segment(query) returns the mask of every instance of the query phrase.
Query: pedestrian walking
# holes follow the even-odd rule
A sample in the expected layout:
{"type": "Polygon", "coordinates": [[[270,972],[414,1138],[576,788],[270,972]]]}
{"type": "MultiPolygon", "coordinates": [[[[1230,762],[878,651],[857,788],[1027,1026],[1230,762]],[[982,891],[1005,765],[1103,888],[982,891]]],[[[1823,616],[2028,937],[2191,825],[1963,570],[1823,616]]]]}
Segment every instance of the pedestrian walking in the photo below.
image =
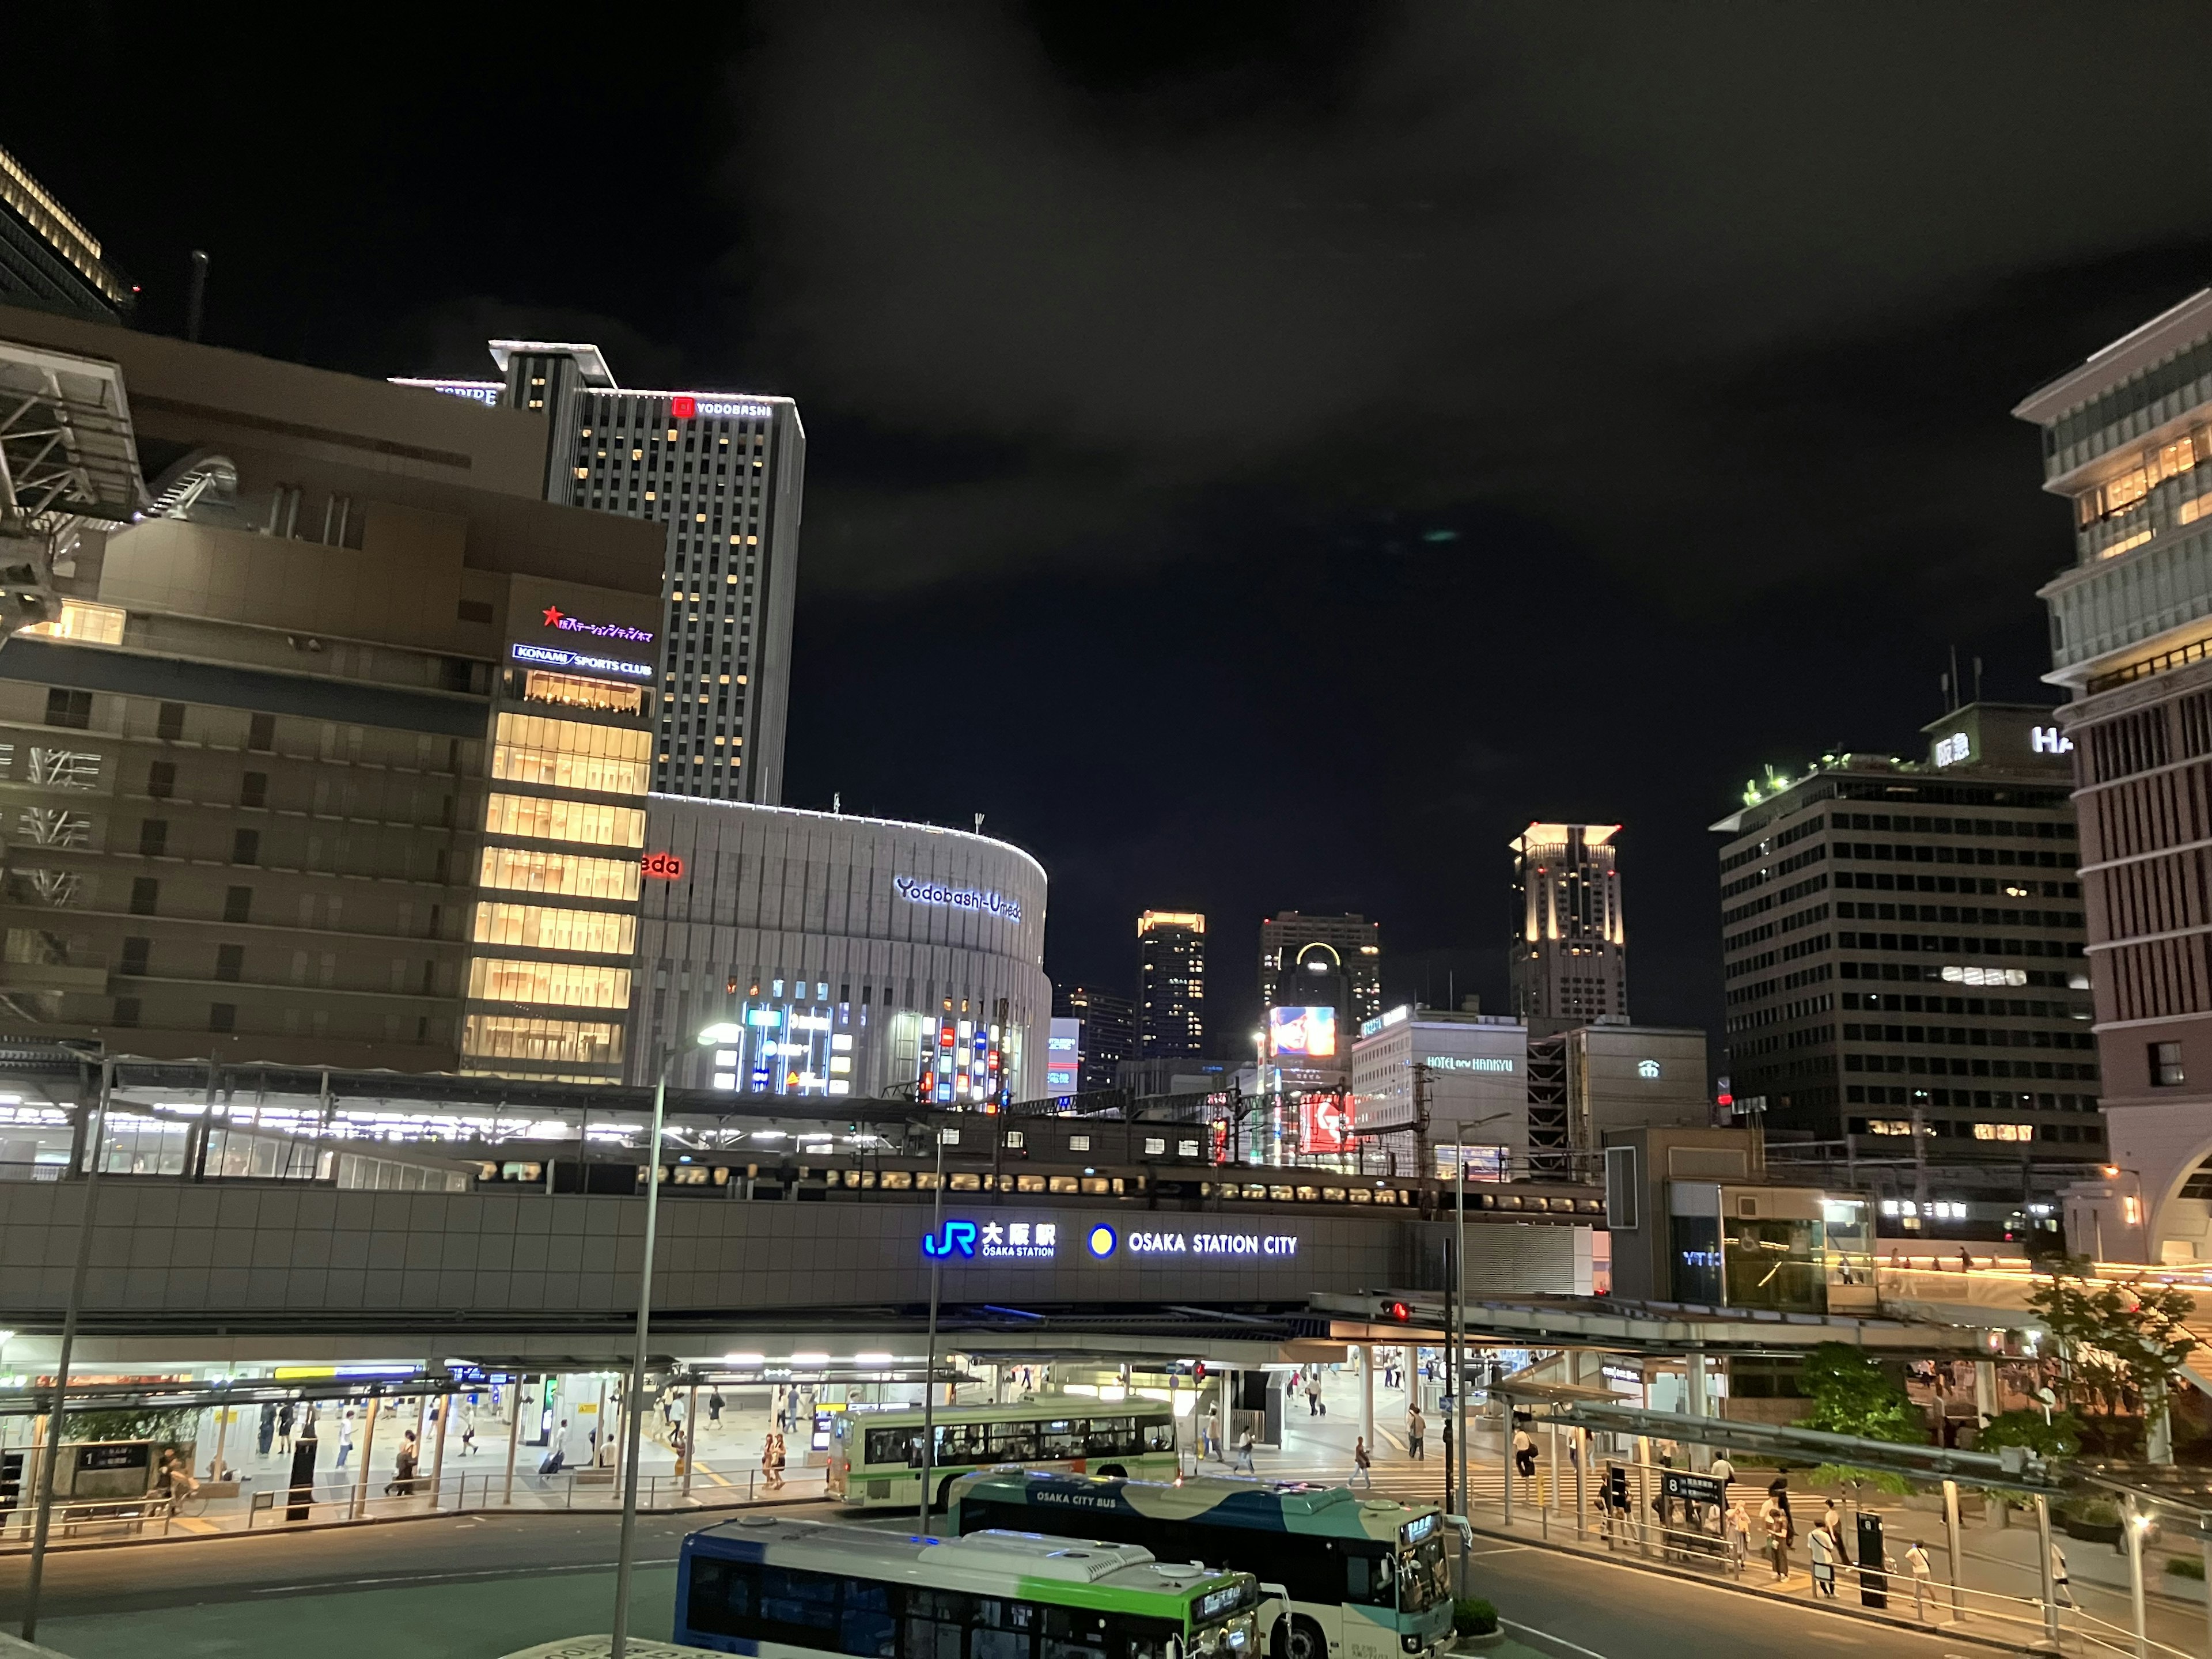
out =
{"type": "Polygon", "coordinates": [[[786,1484],[785,1472],[787,1465],[786,1439],[784,1434],[779,1432],[774,1437],[773,1448],[773,1457],[775,1471],[775,1486],[781,1490],[786,1484]]]}
{"type": "Polygon", "coordinates": [[[1905,1556],[1905,1564],[1911,1577],[1916,1620],[1924,1619],[1927,1602],[1932,1598],[1932,1564],[1923,1540],[1916,1540],[1905,1556]]]}
{"type": "Polygon", "coordinates": [[[1735,1479],[1735,1471],[1732,1461],[1723,1452],[1714,1457],[1709,1472],[1712,1477],[1723,1483],[1724,1491],[1735,1479]]]}
{"type": "Polygon", "coordinates": [[[1235,1467],[1247,1473],[1256,1473],[1253,1460],[1255,1442],[1251,1430],[1248,1426],[1240,1436],[1237,1446],[1237,1462],[1235,1467]]]}
{"type": "Polygon", "coordinates": [[[399,1447],[395,1455],[393,1480],[385,1488],[386,1495],[410,1496],[415,1489],[418,1458],[417,1440],[413,1430],[404,1431],[399,1447]]]}
{"type": "Polygon", "coordinates": [[[717,1390],[710,1393],[708,1403],[710,1426],[719,1426],[720,1419],[725,1406],[725,1401],[717,1390]]]}
{"type": "Polygon", "coordinates": [[[1516,1419],[1510,1443],[1513,1459],[1516,1472],[1524,1481],[1534,1480],[1537,1465],[1537,1447],[1523,1424],[1525,1419],[1516,1419]]]}
{"type": "Polygon", "coordinates": [[[279,1410],[276,1421],[277,1444],[279,1452],[289,1456],[293,1449],[294,1431],[298,1416],[294,1402],[285,1401],[279,1410]]]}
{"type": "Polygon", "coordinates": [[[1217,1461],[1222,1461],[1223,1453],[1219,1436],[1219,1422],[1218,1412],[1210,1405],[1201,1424],[1202,1446],[1205,1455],[1217,1461]]]}
{"type": "Polygon", "coordinates": [[[353,1443],[353,1411],[349,1407],[343,1413],[339,1425],[339,1447],[337,1468],[345,1468],[353,1443]]]}
{"type": "Polygon", "coordinates": [[[1354,1463],[1353,1483],[1364,1483],[1368,1490],[1372,1491],[1371,1456],[1363,1435],[1356,1438],[1353,1457],[1354,1463]]]}
{"type": "Polygon", "coordinates": [[[1425,1461],[1425,1419],[1417,1401],[1410,1407],[1407,1423],[1409,1455],[1413,1460],[1425,1461]]]}
{"type": "Polygon", "coordinates": [[[1310,1416],[1317,1416],[1322,1413],[1321,1382],[1317,1375],[1308,1376],[1305,1385],[1305,1393],[1309,1402],[1310,1416]]]}
{"type": "Polygon", "coordinates": [[[772,1430],[765,1433],[760,1457],[760,1465],[763,1486],[771,1491],[781,1485],[777,1473],[775,1457],[775,1435],[772,1430]]]}

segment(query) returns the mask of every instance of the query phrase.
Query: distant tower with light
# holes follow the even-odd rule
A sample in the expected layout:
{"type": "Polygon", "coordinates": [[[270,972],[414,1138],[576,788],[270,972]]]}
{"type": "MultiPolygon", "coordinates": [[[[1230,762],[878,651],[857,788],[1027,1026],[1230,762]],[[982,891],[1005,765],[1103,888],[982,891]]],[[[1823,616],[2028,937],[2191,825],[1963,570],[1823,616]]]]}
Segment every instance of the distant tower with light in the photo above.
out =
{"type": "Polygon", "coordinates": [[[1534,1037],[1604,1020],[1627,1020],[1625,931],[1614,840],[1622,826],[1533,823],[1510,844],[1515,855],[1515,925],[1509,963],[1512,1008],[1534,1037]]]}
{"type": "Polygon", "coordinates": [[[1146,911],[1136,923],[1139,945],[1139,982],[1137,1013],[1139,1054],[1143,1058],[1200,1056],[1204,1051],[1204,1004],[1206,918],[1201,913],[1146,911]]]}

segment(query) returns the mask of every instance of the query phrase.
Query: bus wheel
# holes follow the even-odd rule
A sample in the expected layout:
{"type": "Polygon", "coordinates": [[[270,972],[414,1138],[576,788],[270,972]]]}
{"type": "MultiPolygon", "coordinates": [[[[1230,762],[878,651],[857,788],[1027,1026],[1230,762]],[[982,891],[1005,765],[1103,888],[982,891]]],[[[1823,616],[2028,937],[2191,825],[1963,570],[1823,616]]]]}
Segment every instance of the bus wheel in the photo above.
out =
{"type": "Polygon", "coordinates": [[[1328,1647],[1325,1634],[1312,1620],[1294,1616],[1278,1624],[1272,1644],[1273,1659],[1328,1659],[1328,1647]]]}
{"type": "Polygon", "coordinates": [[[939,1486],[931,1509],[932,1514],[943,1514],[949,1511],[949,1493],[951,1486],[960,1478],[957,1474],[945,1477],[939,1486]]]}
{"type": "Polygon", "coordinates": [[[1127,1478],[1128,1473],[1126,1467],[1117,1462],[1109,1462],[1100,1467],[1095,1473],[1103,1477],[1127,1478]]]}

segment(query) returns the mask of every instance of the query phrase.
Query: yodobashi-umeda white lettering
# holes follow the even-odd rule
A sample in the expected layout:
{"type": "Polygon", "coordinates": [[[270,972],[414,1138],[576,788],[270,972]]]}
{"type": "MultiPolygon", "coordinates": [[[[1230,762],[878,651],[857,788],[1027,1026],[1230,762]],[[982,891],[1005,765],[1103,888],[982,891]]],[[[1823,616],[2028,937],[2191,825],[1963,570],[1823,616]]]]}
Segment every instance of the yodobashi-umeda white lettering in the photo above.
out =
{"type": "Polygon", "coordinates": [[[1132,1231],[1126,1246],[1133,1254],[1236,1256],[1295,1257],[1298,1243],[1297,1236],[1215,1232],[1150,1231],[1132,1231]]]}

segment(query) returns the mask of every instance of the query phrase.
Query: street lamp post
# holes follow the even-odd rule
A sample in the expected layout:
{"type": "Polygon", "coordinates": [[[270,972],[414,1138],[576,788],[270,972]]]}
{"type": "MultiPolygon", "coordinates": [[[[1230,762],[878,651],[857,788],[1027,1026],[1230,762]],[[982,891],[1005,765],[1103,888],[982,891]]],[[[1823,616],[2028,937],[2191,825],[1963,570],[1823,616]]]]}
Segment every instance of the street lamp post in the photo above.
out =
{"type": "Polygon", "coordinates": [[[75,1334],[89,1266],[100,1170],[103,1161],[105,1123],[116,1056],[103,1057],[90,1128],[84,1139],[88,1155],[78,1231],[77,1252],[55,1367],[53,1401],[43,1457],[38,1468],[33,1542],[27,1574],[21,1638],[27,1644],[35,1639],[58,1463],[66,1422],[68,1383],[75,1334]]]}
{"type": "MultiPolygon", "coordinates": [[[[627,1397],[626,1451],[611,1659],[626,1659],[629,1599],[634,1563],[639,1457],[644,1409],[643,1388],[647,1352],[658,1203],[667,1076],[681,1050],[672,1046],[666,1051],[657,1071],[647,1168],[647,1200],[634,1352],[627,1397]]],[[[696,1035],[702,1047],[740,1041],[744,1028],[726,1023],[708,1026],[696,1035]]]]}
{"type": "MultiPolygon", "coordinates": [[[[930,1489],[933,1470],[933,1385],[940,1304],[942,1254],[931,1255],[931,1274],[924,1387],[924,1415],[921,1490],[918,1513],[920,1529],[926,1537],[931,1534],[932,1500],[930,1489]]],[[[941,1127],[932,1126],[935,1146],[935,1176],[932,1232],[942,1251],[943,1244],[944,1147],[945,1133],[941,1127]]]]}

